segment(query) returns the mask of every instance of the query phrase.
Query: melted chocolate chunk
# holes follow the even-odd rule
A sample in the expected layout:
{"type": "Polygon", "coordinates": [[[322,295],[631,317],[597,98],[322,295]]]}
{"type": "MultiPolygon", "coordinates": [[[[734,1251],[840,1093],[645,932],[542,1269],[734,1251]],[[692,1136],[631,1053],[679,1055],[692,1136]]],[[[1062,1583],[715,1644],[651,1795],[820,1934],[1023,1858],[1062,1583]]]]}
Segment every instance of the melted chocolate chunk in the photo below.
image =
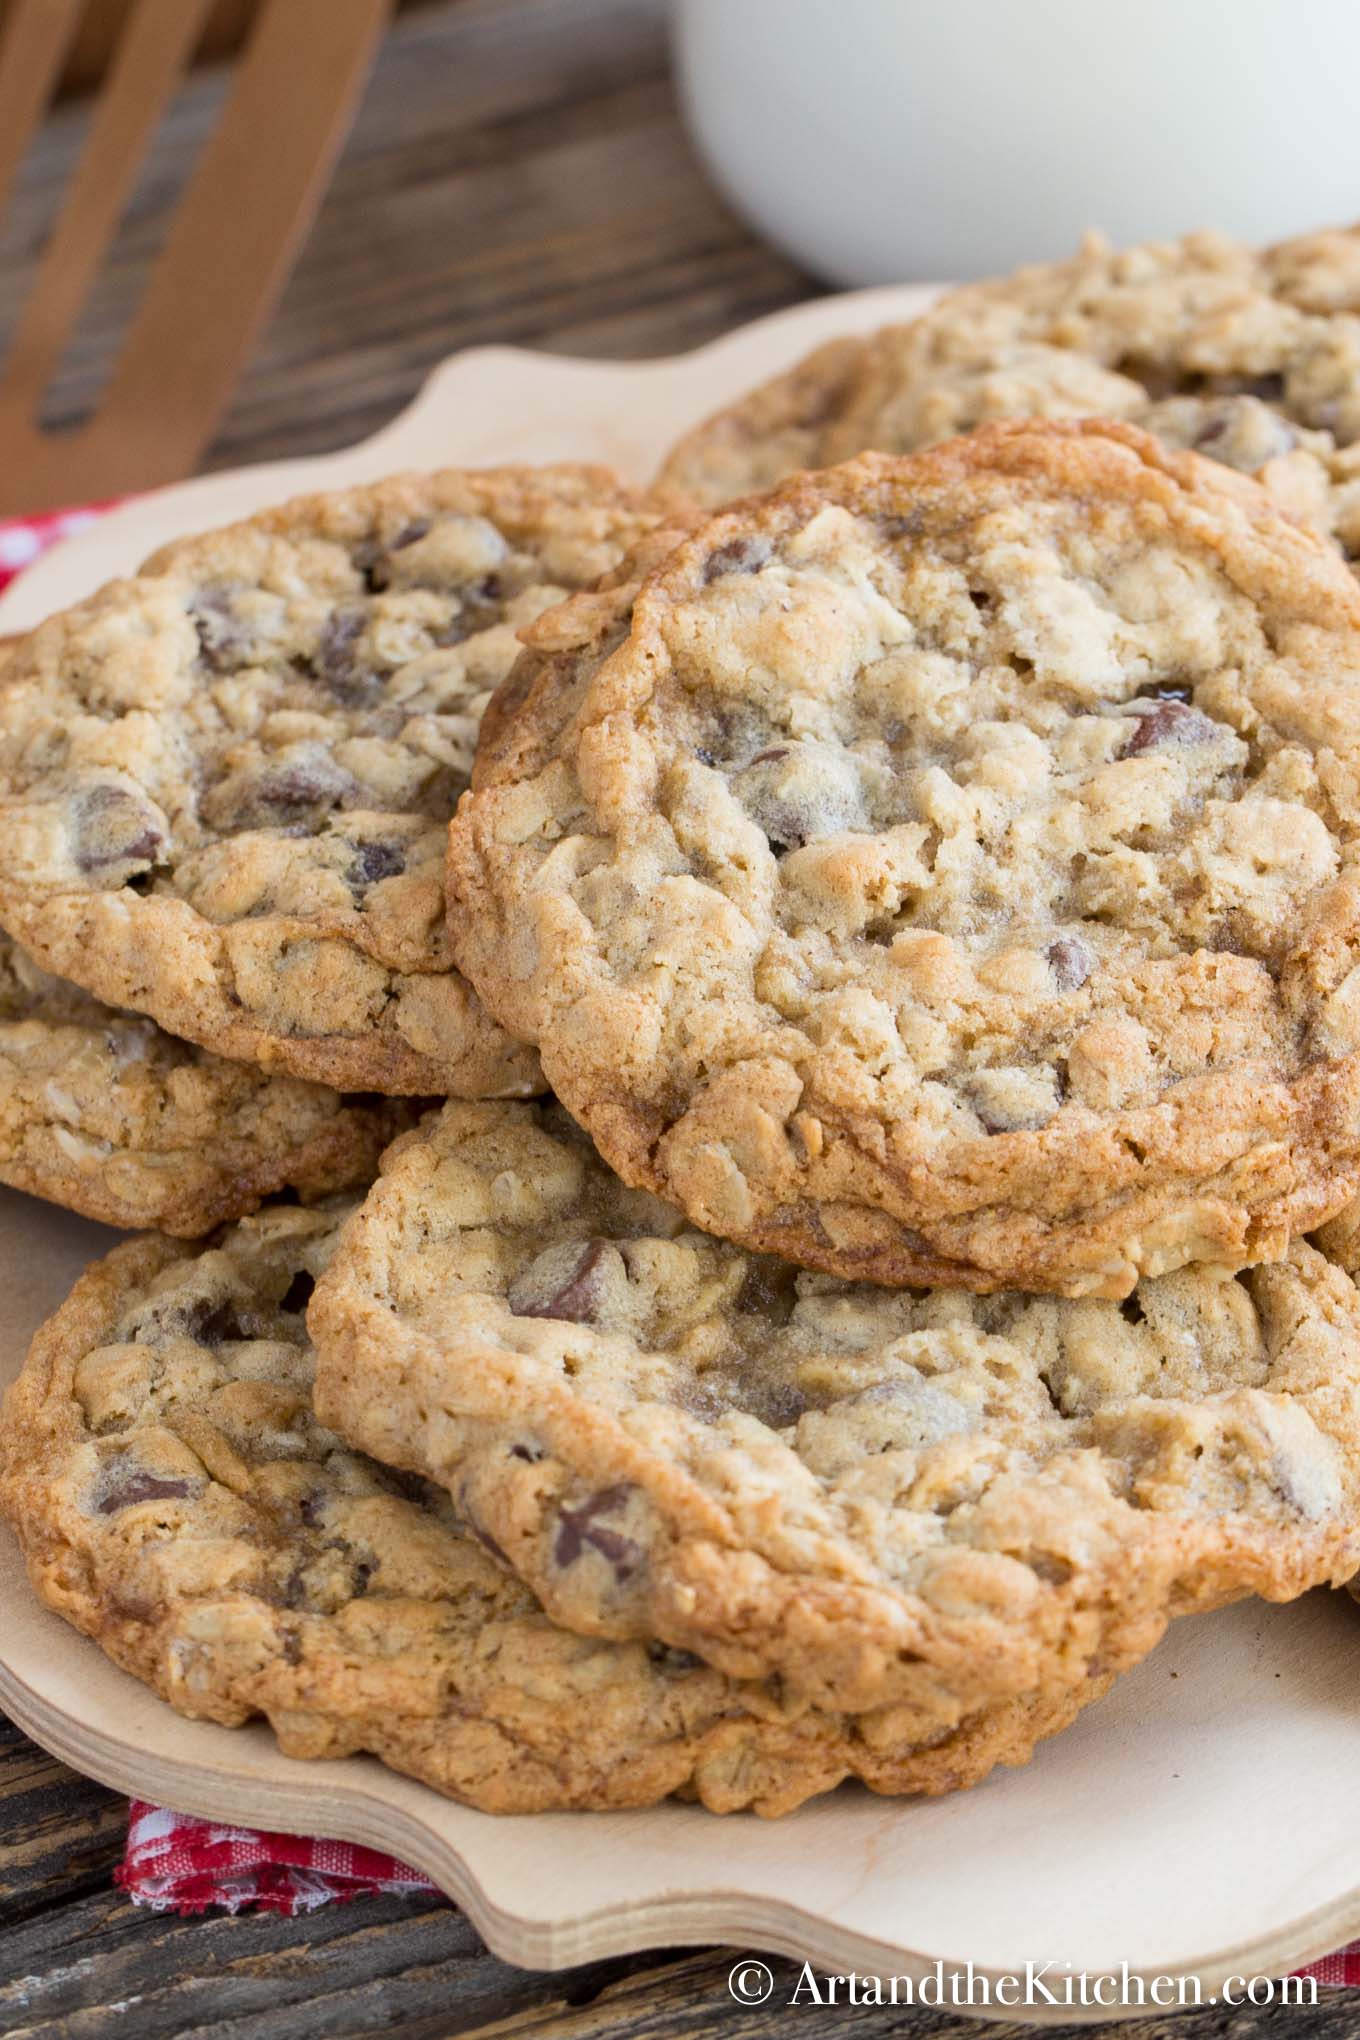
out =
{"type": "Polygon", "coordinates": [[[783,1326],[789,1323],[793,1315],[797,1299],[797,1268],[773,1258],[753,1257],[748,1263],[736,1303],[737,1311],[762,1315],[773,1325],[783,1326]]]}
{"type": "Polygon", "coordinates": [[[250,811],[286,823],[297,820],[319,809],[329,809],[339,804],[353,783],[348,774],[331,761],[319,757],[313,762],[296,761],[261,774],[255,785],[250,811]]]}
{"type": "Polygon", "coordinates": [[[758,571],[770,557],[771,547],[768,539],[747,535],[734,538],[719,546],[710,554],[705,564],[704,575],[705,582],[710,584],[717,579],[734,573],[749,574],[758,571]]]}
{"type": "Polygon", "coordinates": [[[1094,956],[1088,945],[1077,936],[1063,936],[1055,940],[1046,951],[1046,958],[1059,990],[1065,992],[1078,989],[1087,981],[1094,966],[1094,956]]]}
{"type": "Polygon", "coordinates": [[[307,1605],[310,1599],[306,1577],[306,1562],[301,1562],[292,1569],[283,1585],[281,1595],[284,1606],[293,1611],[299,1610],[307,1605]]]}
{"type": "Polygon", "coordinates": [[[149,804],[141,795],[107,782],[91,788],[76,799],[74,860],[79,870],[90,874],[125,864],[146,866],[157,861],[166,846],[165,831],[149,804]]]}
{"type": "Polygon", "coordinates": [[[219,591],[205,591],[191,613],[199,643],[201,663],[213,673],[229,673],[247,662],[250,642],[238,625],[228,595],[219,591]]]}
{"type": "Polygon", "coordinates": [[[403,845],[377,840],[359,844],[347,874],[348,881],[353,888],[361,890],[404,872],[406,863],[406,851],[403,845]]]}
{"type": "Polygon", "coordinates": [[[1212,720],[1180,698],[1165,696],[1158,700],[1156,706],[1139,714],[1136,725],[1123,746],[1120,757],[1129,758],[1156,748],[1194,746],[1214,741],[1218,728],[1212,720]]]}
{"type": "Polygon", "coordinates": [[[330,617],[321,634],[313,664],[315,675],[340,704],[352,707],[368,699],[378,684],[377,676],[370,671],[361,671],[358,665],[357,642],[363,633],[367,619],[364,610],[338,611],[330,617]]]}
{"type": "Polygon", "coordinates": [[[199,1484],[190,1478],[161,1476],[139,1466],[130,1457],[112,1463],[108,1470],[114,1473],[113,1484],[105,1489],[96,1506],[100,1515],[113,1515],[133,1506],[151,1501],[187,1498],[195,1493],[199,1484]]]}
{"type": "Polygon", "coordinates": [[[512,1313],[521,1317],[545,1318],[577,1323],[593,1322],[603,1293],[603,1266],[610,1243],[602,1239],[592,1239],[566,1249],[550,1249],[527,1268],[510,1286],[507,1299],[512,1313]]]}
{"type": "Polygon", "coordinates": [[[181,1321],[184,1335],[211,1349],[228,1342],[244,1340],[258,1335],[258,1323],[249,1319],[239,1309],[234,1299],[227,1297],[219,1299],[201,1299],[183,1313],[181,1321]]]}
{"type": "Polygon", "coordinates": [[[863,823],[863,795],[854,765],[813,744],[777,744],[760,749],[731,779],[732,790],[752,820],[762,830],[775,857],[834,833],[863,823]]]}
{"type": "Polygon", "coordinates": [[[426,535],[431,527],[431,519],[412,519],[384,549],[373,540],[356,549],[354,556],[355,564],[363,575],[369,592],[378,594],[388,587],[391,576],[385,564],[391,555],[415,543],[426,535]]]}
{"type": "Polygon", "coordinates": [[[598,1491],[576,1507],[563,1506],[560,1512],[553,1548],[554,1563],[564,1570],[579,1560],[587,1550],[594,1550],[610,1565],[620,1583],[625,1582],[637,1569],[643,1558],[641,1547],[622,1533],[600,1520],[625,1506],[631,1489],[621,1484],[598,1491]]]}
{"type": "Polygon", "coordinates": [[[646,1646],[648,1661],[665,1676],[682,1676],[704,1668],[703,1660],[690,1651],[670,1646],[657,1640],[650,1640],[646,1646]]]}

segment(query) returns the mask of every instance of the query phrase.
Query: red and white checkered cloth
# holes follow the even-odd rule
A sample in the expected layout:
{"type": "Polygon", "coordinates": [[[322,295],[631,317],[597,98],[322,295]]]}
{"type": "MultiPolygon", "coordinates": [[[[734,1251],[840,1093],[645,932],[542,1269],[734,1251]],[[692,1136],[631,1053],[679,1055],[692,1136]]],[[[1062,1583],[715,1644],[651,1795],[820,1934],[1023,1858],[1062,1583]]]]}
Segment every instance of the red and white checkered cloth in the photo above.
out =
{"type": "Polygon", "coordinates": [[[196,1914],[212,1908],[235,1913],[252,1907],[292,1916],[331,1903],[380,1893],[433,1894],[436,1888],[425,1876],[381,1852],[350,1843],[249,1830],[190,1817],[134,1800],[130,1806],[126,1857],[114,1877],[135,1903],[157,1911],[196,1914]]]}
{"type": "Polygon", "coordinates": [[[72,535],[87,527],[104,511],[115,506],[112,501],[61,510],[23,519],[0,520],[0,592],[4,589],[14,578],[59,539],[72,535]]]}
{"type": "MultiPolygon", "coordinates": [[[[126,1853],[115,1879],[136,1905],[191,1915],[215,1908],[235,1913],[250,1907],[293,1916],[327,1904],[380,1893],[432,1894],[437,1888],[420,1873],[385,1854],[350,1843],[251,1830],[205,1821],[132,1800],[126,1853]]],[[[82,530],[112,504],[105,503],[46,514],[29,520],[0,520],[0,590],[58,539],[82,530]]],[[[1305,1969],[1322,1984],[1360,1986],[1360,1945],[1359,1941],[1305,1969]]]]}

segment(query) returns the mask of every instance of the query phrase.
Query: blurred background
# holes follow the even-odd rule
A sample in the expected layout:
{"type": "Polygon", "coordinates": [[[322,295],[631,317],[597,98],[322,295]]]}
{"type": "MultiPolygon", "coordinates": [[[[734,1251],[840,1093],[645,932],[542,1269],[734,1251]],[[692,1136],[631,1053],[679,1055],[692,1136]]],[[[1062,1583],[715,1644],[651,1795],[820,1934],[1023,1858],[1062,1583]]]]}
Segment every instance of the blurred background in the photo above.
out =
{"type": "Polygon", "coordinates": [[[1089,224],[1124,242],[1209,223],[1258,241],[1360,211],[1360,130],[1349,105],[1360,27],[1355,0],[1095,0],[469,0],[0,0],[0,422],[7,448],[0,514],[108,496],[208,467],[344,447],[393,417],[444,355],[486,341],[618,359],[674,353],[836,284],[956,279],[1066,254],[1089,224]]]}
{"type": "MultiPolygon", "coordinates": [[[[685,134],[672,78],[665,0],[410,0],[391,9],[292,270],[257,333],[195,465],[211,467],[340,447],[371,432],[406,404],[430,369],[453,349],[495,341],[601,357],[667,354],[824,287],[760,238],[729,206],[685,134]]],[[[65,434],[88,418],[107,386],[200,159],[221,125],[241,68],[242,46],[271,9],[298,21],[314,0],[218,0],[206,10],[197,49],[151,134],[118,224],[69,333],[54,349],[39,408],[43,423],[65,434]]],[[[110,84],[110,58],[147,0],[5,0],[0,7],[0,159],[6,145],[5,60],[35,9],[46,29],[64,12],[68,36],[53,93],[13,174],[0,218],[0,322],[10,340],[110,84]]],[[[216,268],[210,252],[170,324],[186,345],[196,337],[216,268]]],[[[94,489],[52,488],[50,501],[71,501],[165,477],[117,474],[94,489]]],[[[284,84],[285,122],[316,68],[307,62],[284,84]]],[[[338,25],[351,0],[322,0],[321,12],[338,25]]]]}

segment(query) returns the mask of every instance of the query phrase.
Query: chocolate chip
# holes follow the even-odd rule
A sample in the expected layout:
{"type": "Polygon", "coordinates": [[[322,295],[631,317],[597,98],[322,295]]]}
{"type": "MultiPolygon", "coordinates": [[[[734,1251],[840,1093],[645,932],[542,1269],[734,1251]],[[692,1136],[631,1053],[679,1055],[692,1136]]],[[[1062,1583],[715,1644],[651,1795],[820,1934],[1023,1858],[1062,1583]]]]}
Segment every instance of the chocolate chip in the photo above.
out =
{"type": "Polygon", "coordinates": [[[454,647],[479,633],[492,628],[501,621],[505,594],[504,578],[494,570],[462,590],[458,614],[433,634],[433,643],[441,649],[454,647]]]}
{"type": "Polygon", "coordinates": [[[789,1264],[772,1258],[753,1257],[748,1263],[736,1303],[737,1311],[761,1315],[775,1326],[787,1325],[792,1318],[797,1298],[797,1270],[789,1264]]]}
{"type": "Polygon", "coordinates": [[[292,764],[278,771],[264,773],[258,784],[258,798],[261,804],[285,817],[292,817],[320,806],[331,807],[350,789],[351,781],[338,767],[328,771],[301,764],[292,764]]]}
{"type": "Polygon", "coordinates": [[[1087,944],[1077,936],[1063,936],[1055,940],[1047,949],[1046,956],[1049,966],[1059,990],[1064,992],[1078,989],[1087,981],[1094,966],[1094,956],[1087,944]]]}
{"type": "Polygon", "coordinates": [[[353,795],[357,784],[318,741],[292,745],[271,762],[236,775],[212,789],[202,808],[206,820],[222,831],[266,828],[299,834],[311,833],[324,817],[353,795]]]}
{"type": "Polygon", "coordinates": [[[1122,1299],[1119,1305],[1120,1312],[1127,1322],[1135,1325],[1144,1322],[1145,1315],[1136,1292],[1134,1292],[1122,1299]]]}
{"type": "Polygon", "coordinates": [[[223,673],[237,669],[249,659],[249,640],[237,623],[229,596],[219,591],[204,591],[190,613],[199,642],[201,662],[212,672],[223,673]]]}
{"type": "Polygon", "coordinates": [[[157,813],[141,794],[105,782],[90,788],[77,797],[74,808],[75,864],[84,873],[106,872],[119,865],[146,866],[155,862],[166,848],[166,833],[157,813]]]}
{"type": "Polygon", "coordinates": [[[229,1341],[238,1341],[254,1336],[254,1330],[247,1327],[234,1300],[230,1298],[212,1299],[205,1298],[198,1300],[182,1313],[181,1322],[184,1335],[207,1348],[215,1348],[229,1341]]]}
{"type": "Polygon", "coordinates": [[[631,1491],[626,1485],[620,1484],[599,1491],[574,1508],[564,1505],[560,1511],[553,1549],[554,1563],[563,1570],[575,1563],[587,1549],[594,1550],[608,1562],[621,1584],[635,1572],[643,1557],[641,1547],[628,1537],[599,1520],[625,1507],[631,1491]]]}
{"type": "Polygon", "coordinates": [[[389,586],[390,575],[383,564],[391,555],[415,543],[429,532],[432,522],[428,519],[416,519],[407,524],[385,549],[375,541],[369,541],[354,550],[354,564],[363,575],[369,591],[373,593],[381,592],[389,586]]]}
{"type": "Polygon", "coordinates": [[[404,872],[406,861],[405,846],[375,839],[357,846],[354,859],[347,872],[348,883],[357,890],[363,890],[372,885],[404,872]]]}
{"type": "Polygon", "coordinates": [[[704,1668],[702,1659],[690,1651],[670,1646],[657,1640],[650,1640],[646,1646],[648,1661],[665,1676],[683,1676],[704,1668]]]}
{"type": "Polygon", "coordinates": [[[405,549],[426,536],[432,527],[432,520],[428,518],[417,518],[407,523],[390,544],[388,551],[395,552],[405,549]]]}
{"type": "Polygon", "coordinates": [[[1124,744],[1120,757],[1129,758],[1155,748],[1196,746],[1214,741],[1217,734],[1217,725],[1197,709],[1178,698],[1166,697],[1159,700],[1155,707],[1139,713],[1136,725],[1124,744]]]}
{"type": "Polygon", "coordinates": [[[731,779],[732,791],[764,834],[775,856],[864,822],[863,791],[854,762],[844,755],[816,744],[771,745],[756,753],[731,779]]]}
{"type": "MultiPolygon", "coordinates": [[[[796,1422],[809,1407],[808,1398],[797,1384],[784,1378],[753,1369],[741,1377],[736,1394],[736,1400],[743,1413],[754,1418],[771,1430],[782,1430],[796,1422]]],[[[720,1418],[724,1411],[720,1407],[712,1413],[720,1418]]]]}
{"type": "Polygon", "coordinates": [[[507,1298],[512,1313],[520,1317],[553,1319],[576,1323],[593,1323],[603,1296],[606,1256],[611,1252],[610,1243],[600,1238],[581,1242],[564,1243],[545,1251],[511,1283],[507,1298]]]}
{"type": "Polygon", "coordinates": [[[196,1492],[199,1483],[189,1478],[160,1476],[140,1466],[128,1456],[111,1462],[104,1472],[113,1474],[113,1485],[104,1488],[97,1505],[99,1515],[112,1515],[145,1502],[187,1498],[196,1492]]]}
{"type": "Polygon", "coordinates": [[[320,636],[313,666],[315,675],[341,705],[355,706],[370,697],[378,682],[376,674],[360,671],[357,660],[357,642],[364,632],[367,619],[364,610],[336,611],[329,619],[320,636]]]}
{"type": "Polygon", "coordinates": [[[733,573],[748,574],[758,571],[770,557],[771,545],[767,539],[747,535],[734,538],[715,548],[706,561],[704,571],[705,583],[710,584],[717,579],[733,573]]]}

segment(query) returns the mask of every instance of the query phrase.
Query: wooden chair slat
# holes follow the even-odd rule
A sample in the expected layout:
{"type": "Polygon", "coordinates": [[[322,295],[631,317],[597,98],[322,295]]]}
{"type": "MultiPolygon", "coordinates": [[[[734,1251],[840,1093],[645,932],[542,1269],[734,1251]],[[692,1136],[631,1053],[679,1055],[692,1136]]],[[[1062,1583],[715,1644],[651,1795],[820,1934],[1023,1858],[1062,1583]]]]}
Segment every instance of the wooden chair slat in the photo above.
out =
{"type": "Polygon", "coordinates": [[[77,24],[84,0],[16,0],[0,43],[0,208],[7,202],[17,170],[22,163],[34,131],[50,101],[77,24]]]}
{"type": "Polygon", "coordinates": [[[38,401],[120,221],[151,138],[193,52],[212,0],[135,0],[93,115],[88,139],[63,200],[62,210],[21,316],[0,379],[0,405],[31,410],[38,401]]]}

